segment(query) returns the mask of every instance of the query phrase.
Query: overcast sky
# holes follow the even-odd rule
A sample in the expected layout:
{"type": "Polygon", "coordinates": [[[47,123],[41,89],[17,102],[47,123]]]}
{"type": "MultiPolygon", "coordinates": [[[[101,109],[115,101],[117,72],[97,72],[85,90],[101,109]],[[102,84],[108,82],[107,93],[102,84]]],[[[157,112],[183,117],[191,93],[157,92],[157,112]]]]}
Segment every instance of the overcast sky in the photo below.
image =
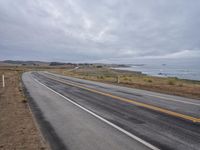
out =
{"type": "Polygon", "coordinates": [[[111,61],[120,62],[120,60],[127,60],[130,62],[133,60],[143,58],[185,58],[200,58],[200,0],[111,0],[0,0],[0,60],[7,59],[31,60],[65,61],[106,62],[111,61]]]}

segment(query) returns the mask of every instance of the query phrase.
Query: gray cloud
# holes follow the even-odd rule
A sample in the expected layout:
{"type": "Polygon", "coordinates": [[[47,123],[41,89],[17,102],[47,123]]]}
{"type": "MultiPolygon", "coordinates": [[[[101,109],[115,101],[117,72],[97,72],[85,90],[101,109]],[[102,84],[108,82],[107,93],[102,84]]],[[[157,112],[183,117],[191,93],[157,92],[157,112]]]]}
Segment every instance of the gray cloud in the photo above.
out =
{"type": "Polygon", "coordinates": [[[88,0],[33,0],[19,0],[15,1],[11,0],[0,0],[0,59],[34,59],[51,60],[74,61],[90,61],[107,60],[125,58],[129,59],[140,58],[173,58],[196,57],[200,58],[200,32],[199,28],[200,24],[200,1],[196,0],[192,2],[185,0],[177,0],[173,1],[163,0],[144,0],[140,1],[134,0],[104,0],[100,1],[88,0]]]}

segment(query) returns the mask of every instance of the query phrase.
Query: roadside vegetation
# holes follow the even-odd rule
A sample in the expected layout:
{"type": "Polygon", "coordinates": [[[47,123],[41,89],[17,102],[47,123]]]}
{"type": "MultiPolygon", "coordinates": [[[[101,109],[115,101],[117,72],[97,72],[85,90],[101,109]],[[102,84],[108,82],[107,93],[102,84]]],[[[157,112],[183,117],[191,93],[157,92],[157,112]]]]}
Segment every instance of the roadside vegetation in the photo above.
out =
{"type": "Polygon", "coordinates": [[[179,79],[175,77],[170,77],[166,78],[160,77],[155,77],[142,74],[140,72],[126,71],[122,71],[114,69],[110,69],[110,66],[103,65],[87,64],[82,64],[77,67],[77,65],[71,64],[66,64],[64,65],[53,66],[47,65],[36,65],[38,66],[29,65],[23,66],[25,65],[11,66],[0,66],[1,70],[4,68],[5,69],[9,69],[13,71],[18,71],[22,72],[29,71],[47,71],[67,76],[70,76],[83,79],[96,81],[113,84],[124,86],[131,87],[153,91],[164,93],[181,96],[192,98],[200,99],[200,81],[196,81],[190,80],[179,79]]]}
{"type": "Polygon", "coordinates": [[[6,87],[2,88],[2,80],[0,77],[0,150],[43,150],[47,149],[47,146],[44,141],[43,141],[41,136],[32,117],[31,113],[29,110],[27,100],[23,93],[23,91],[21,81],[21,75],[25,69],[26,68],[18,67],[4,67],[0,66],[0,76],[1,78],[3,73],[5,76],[5,86],[6,87]]]}
{"type": "Polygon", "coordinates": [[[192,98],[200,99],[200,81],[196,81],[179,79],[175,77],[164,78],[162,77],[154,77],[145,75],[138,72],[126,71],[121,71],[113,69],[110,69],[106,67],[101,67],[92,66],[88,67],[84,67],[74,70],[60,69],[50,70],[50,72],[56,73],[68,76],[84,79],[102,82],[114,84],[142,89],[164,93],[169,94],[187,97],[192,98]]]}
{"type": "Polygon", "coordinates": [[[109,67],[98,65],[79,65],[79,67],[75,66],[71,64],[63,66],[33,65],[21,65],[16,65],[0,66],[0,77],[3,73],[5,75],[6,87],[2,89],[2,81],[0,78],[0,145],[0,149],[27,149],[31,150],[40,149],[47,149],[47,145],[45,143],[42,139],[38,130],[37,129],[30,112],[28,106],[27,100],[23,93],[21,78],[22,73],[28,71],[47,71],[67,76],[70,76],[83,79],[90,80],[123,86],[131,87],[164,93],[182,96],[192,98],[200,99],[200,81],[182,80],[175,78],[169,78],[153,77],[142,74],[138,72],[122,71],[111,69],[109,67]]]}

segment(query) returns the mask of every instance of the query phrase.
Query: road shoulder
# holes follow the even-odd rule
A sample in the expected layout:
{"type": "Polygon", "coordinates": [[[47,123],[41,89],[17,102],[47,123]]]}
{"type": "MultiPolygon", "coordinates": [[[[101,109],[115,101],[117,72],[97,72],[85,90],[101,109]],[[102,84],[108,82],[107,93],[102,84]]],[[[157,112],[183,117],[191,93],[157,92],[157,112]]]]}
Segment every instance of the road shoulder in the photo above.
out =
{"type": "Polygon", "coordinates": [[[48,148],[47,144],[45,142],[42,138],[39,132],[33,119],[26,99],[24,96],[21,84],[21,72],[17,71],[5,70],[0,70],[0,76],[3,72],[5,76],[6,85],[4,89],[1,86],[0,91],[0,145],[0,149],[5,150],[10,149],[14,149],[27,150],[25,149],[34,150],[47,150],[48,148]]]}

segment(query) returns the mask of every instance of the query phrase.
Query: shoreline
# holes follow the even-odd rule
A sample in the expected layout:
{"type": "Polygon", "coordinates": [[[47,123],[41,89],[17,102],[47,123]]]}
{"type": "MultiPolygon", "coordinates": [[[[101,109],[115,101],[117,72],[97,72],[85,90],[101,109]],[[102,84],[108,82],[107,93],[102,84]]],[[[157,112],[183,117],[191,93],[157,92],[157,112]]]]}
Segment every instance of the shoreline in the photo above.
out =
{"type": "Polygon", "coordinates": [[[200,99],[200,83],[199,81],[195,81],[183,79],[180,79],[172,77],[167,78],[157,77],[150,76],[142,74],[139,72],[127,71],[112,69],[110,67],[100,68],[91,67],[89,68],[80,68],[76,70],[70,71],[66,70],[64,71],[60,69],[53,70],[49,70],[50,72],[73,77],[88,80],[96,81],[106,83],[113,84],[121,86],[129,87],[146,90],[173,95],[175,95],[189,98],[200,99]]]}
{"type": "Polygon", "coordinates": [[[125,67],[121,68],[123,67],[117,68],[118,67],[114,68],[111,68],[111,69],[119,71],[130,72],[136,73],[144,75],[151,77],[167,78],[175,78],[180,80],[191,81],[196,82],[200,82],[200,78],[199,80],[197,79],[183,78],[182,78],[178,76],[172,76],[168,75],[165,73],[163,73],[161,72],[156,75],[145,73],[144,72],[135,70],[131,67],[125,67]]]}
{"type": "Polygon", "coordinates": [[[56,73],[67,76],[70,76],[83,79],[90,80],[107,83],[112,84],[120,85],[129,87],[141,89],[157,92],[174,95],[186,97],[191,98],[200,99],[200,81],[193,80],[181,79],[174,77],[166,77],[168,78],[147,75],[137,71],[123,70],[114,69],[109,66],[105,67],[107,66],[100,67],[93,65],[95,66],[84,66],[74,70],[71,66],[63,68],[64,67],[56,67],[38,66],[40,67],[25,66],[13,67],[15,66],[0,67],[0,70],[5,69],[9,71],[24,71],[22,72],[29,71],[48,71],[54,73],[56,73]],[[119,84],[118,82],[119,79],[119,84]]]}

